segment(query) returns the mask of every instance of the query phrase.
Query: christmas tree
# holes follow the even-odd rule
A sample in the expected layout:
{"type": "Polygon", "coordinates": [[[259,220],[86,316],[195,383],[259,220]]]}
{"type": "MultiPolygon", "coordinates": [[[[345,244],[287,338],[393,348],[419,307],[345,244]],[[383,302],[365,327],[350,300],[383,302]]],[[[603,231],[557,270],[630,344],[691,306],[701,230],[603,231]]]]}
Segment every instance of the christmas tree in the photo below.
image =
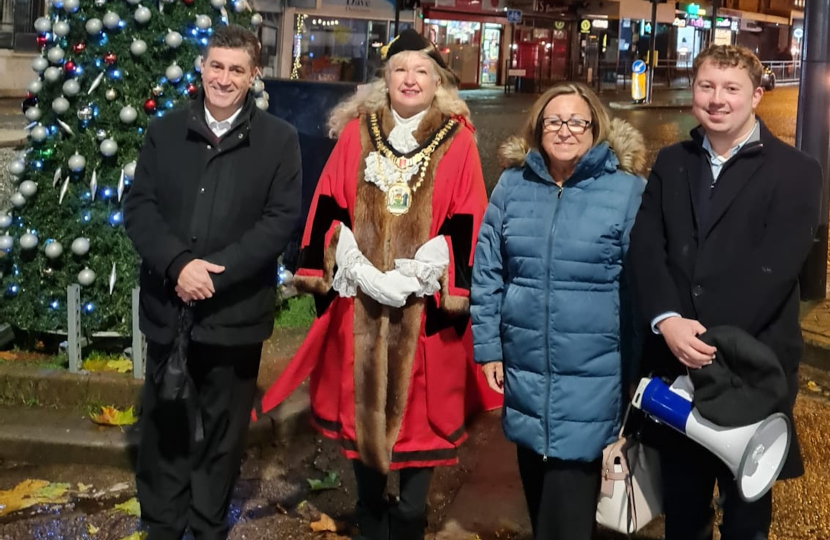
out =
{"type": "MultiPolygon", "coordinates": [[[[18,190],[12,196],[12,211],[0,218],[0,320],[33,332],[65,331],[67,286],[80,283],[83,331],[130,333],[132,288],[136,287],[138,260],[123,230],[121,204],[135,172],[136,160],[149,122],[177,106],[183,106],[198,93],[200,54],[217,24],[237,24],[254,29],[262,22],[261,16],[252,12],[246,0],[123,0],[51,0],[48,15],[34,22],[42,52],[31,64],[38,78],[30,83],[24,109],[29,122],[27,147],[8,167],[18,190]]],[[[256,80],[257,105],[267,109],[267,98],[261,81],[256,80]]]]}

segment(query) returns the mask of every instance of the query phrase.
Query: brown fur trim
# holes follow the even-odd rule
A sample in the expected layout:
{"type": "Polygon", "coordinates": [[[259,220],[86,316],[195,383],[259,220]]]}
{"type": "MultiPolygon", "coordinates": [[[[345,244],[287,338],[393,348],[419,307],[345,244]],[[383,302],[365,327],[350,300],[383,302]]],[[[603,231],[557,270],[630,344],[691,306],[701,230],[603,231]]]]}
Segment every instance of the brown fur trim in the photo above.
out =
{"type": "Polygon", "coordinates": [[[320,295],[324,295],[328,293],[332,286],[335,263],[336,248],[339,240],[340,228],[339,224],[333,232],[329,243],[324,254],[323,271],[323,277],[301,276],[294,276],[293,284],[298,291],[308,293],[320,295]]]}
{"type": "MultiPolygon", "coordinates": [[[[388,472],[394,445],[397,439],[405,412],[415,353],[418,342],[425,302],[422,298],[410,297],[406,305],[399,309],[381,305],[359,291],[354,306],[354,375],[356,444],[360,458],[365,464],[382,472],[388,472]]],[[[419,247],[429,240],[432,217],[432,199],[435,169],[451,143],[450,138],[433,153],[423,183],[413,195],[410,210],[402,216],[394,216],[386,209],[386,195],[376,186],[365,181],[363,167],[358,172],[356,201],[354,215],[354,233],[359,248],[369,261],[382,272],[392,269],[396,258],[412,258],[419,247]]],[[[440,111],[430,109],[413,135],[421,143],[444,122],[440,111]]],[[[362,164],[373,147],[364,121],[361,127],[362,164]]],[[[394,126],[394,118],[388,109],[379,113],[382,130],[388,134],[394,126]]]]}
{"type": "Polygon", "coordinates": [[[451,295],[448,289],[448,274],[446,270],[439,280],[441,285],[440,296],[440,308],[447,313],[454,316],[469,315],[470,303],[469,297],[455,295],[451,295]]]}

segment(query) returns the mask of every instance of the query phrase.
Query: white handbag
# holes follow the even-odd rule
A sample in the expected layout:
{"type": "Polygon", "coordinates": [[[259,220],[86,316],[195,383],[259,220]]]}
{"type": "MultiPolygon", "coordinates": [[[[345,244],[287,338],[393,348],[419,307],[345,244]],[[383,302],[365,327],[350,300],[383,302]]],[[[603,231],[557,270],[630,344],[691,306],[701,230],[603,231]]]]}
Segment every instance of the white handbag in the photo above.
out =
{"type": "MultiPolygon", "coordinates": [[[[640,530],[662,512],[662,494],[659,461],[659,456],[656,450],[644,444],[634,437],[624,437],[622,427],[618,439],[604,449],[602,459],[602,480],[596,515],[597,524],[621,533],[631,534],[640,530]]],[[[622,424],[624,429],[628,415],[628,410],[622,424]]]]}

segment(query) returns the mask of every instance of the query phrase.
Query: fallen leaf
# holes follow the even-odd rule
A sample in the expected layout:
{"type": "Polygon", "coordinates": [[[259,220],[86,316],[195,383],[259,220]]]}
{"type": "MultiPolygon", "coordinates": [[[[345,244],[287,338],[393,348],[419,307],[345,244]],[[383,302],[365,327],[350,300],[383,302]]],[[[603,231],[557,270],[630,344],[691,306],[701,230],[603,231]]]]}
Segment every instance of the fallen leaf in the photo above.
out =
{"type": "Polygon", "coordinates": [[[114,510],[119,510],[131,515],[138,517],[140,516],[140,505],[136,498],[134,497],[123,503],[119,504],[114,507],[114,510]]]}
{"type": "Polygon", "coordinates": [[[822,390],[820,386],[813,381],[811,380],[807,382],[806,387],[809,390],[813,392],[821,392],[822,390]]]}
{"type": "Polygon", "coordinates": [[[38,504],[64,504],[69,502],[66,494],[69,488],[69,484],[53,484],[44,480],[27,479],[20,483],[11,490],[5,491],[0,491],[0,517],[38,504]]]}
{"type": "Polygon", "coordinates": [[[310,524],[311,530],[314,532],[332,532],[336,533],[338,531],[337,524],[331,517],[324,513],[322,513],[318,521],[312,522],[310,524]]]}
{"type": "Polygon", "coordinates": [[[322,480],[312,479],[306,479],[312,491],[317,491],[329,489],[336,489],[340,484],[339,476],[337,472],[331,470],[322,480]]]}
{"type": "Polygon", "coordinates": [[[96,535],[100,530],[99,528],[91,524],[87,524],[87,532],[91,535],[96,535]]]}
{"type": "Polygon", "coordinates": [[[123,411],[111,406],[102,406],[100,414],[90,414],[90,419],[97,424],[111,426],[120,426],[133,424],[137,421],[137,417],[134,415],[133,408],[131,407],[124,411],[123,411]]]}

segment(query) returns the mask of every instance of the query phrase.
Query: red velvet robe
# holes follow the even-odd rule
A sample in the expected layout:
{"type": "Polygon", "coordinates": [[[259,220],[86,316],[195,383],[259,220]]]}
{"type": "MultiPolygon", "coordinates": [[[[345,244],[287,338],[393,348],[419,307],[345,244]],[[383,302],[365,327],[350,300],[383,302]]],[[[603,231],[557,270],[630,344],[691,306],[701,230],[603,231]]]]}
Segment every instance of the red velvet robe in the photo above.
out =
{"type": "MultiPolygon", "coordinates": [[[[465,418],[477,411],[501,406],[501,396],[490,390],[480,370],[473,362],[469,317],[469,284],[475,241],[487,201],[472,125],[458,117],[458,126],[432,155],[424,181],[413,195],[412,208],[403,216],[393,216],[386,208],[385,194],[376,186],[364,180],[365,157],[374,149],[365,115],[347,124],[319,180],[303,237],[300,264],[294,281],[299,289],[315,293],[319,314],[298,354],[260,402],[264,412],[282,402],[309,374],[313,424],[323,435],[340,440],[345,455],[384,472],[402,468],[457,464],[457,447],[466,438],[465,418]],[[448,242],[451,261],[441,283],[442,289],[431,298],[410,297],[403,308],[385,307],[359,291],[355,298],[341,298],[331,287],[340,222],[351,228],[363,254],[382,272],[394,268],[395,258],[412,258],[416,250],[428,240],[442,234],[448,242]]],[[[422,144],[446,119],[435,109],[429,111],[413,135],[422,144]]],[[[390,110],[379,111],[382,132],[388,134],[394,124],[390,110]]]]}

